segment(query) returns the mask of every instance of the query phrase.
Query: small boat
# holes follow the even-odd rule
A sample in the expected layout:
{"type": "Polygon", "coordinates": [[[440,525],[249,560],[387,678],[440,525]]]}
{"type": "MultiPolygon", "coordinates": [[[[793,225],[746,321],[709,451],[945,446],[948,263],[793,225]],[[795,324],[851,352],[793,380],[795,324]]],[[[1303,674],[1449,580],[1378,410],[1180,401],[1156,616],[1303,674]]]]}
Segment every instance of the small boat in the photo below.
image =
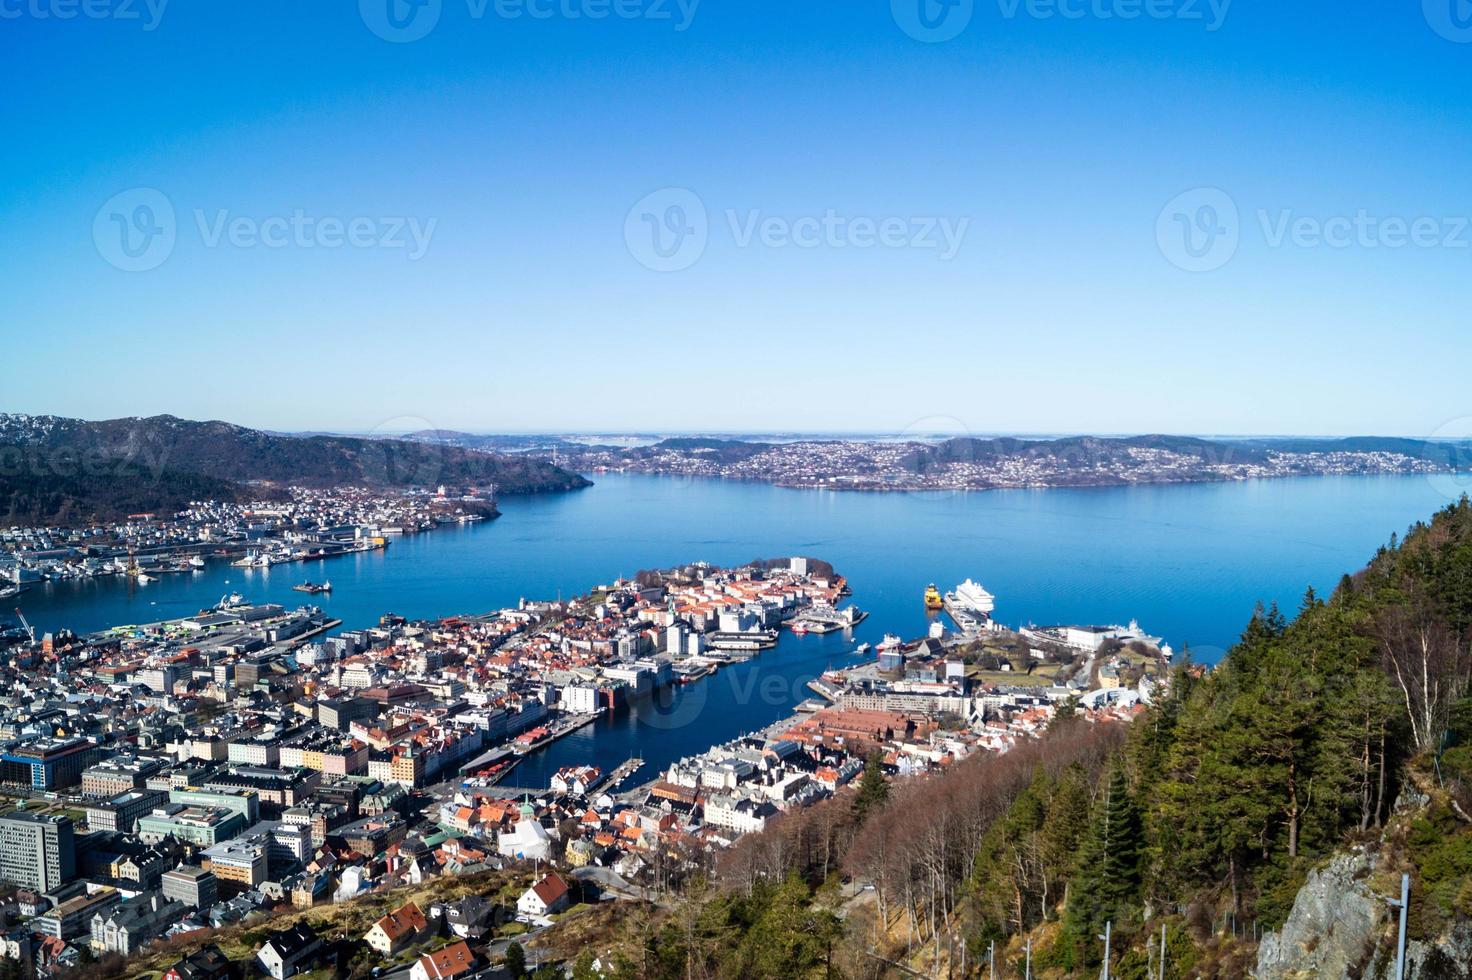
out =
{"type": "Polygon", "coordinates": [[[204,569],[206,566],[206,562],[202,556],[195,555],[190,558],[188,563],[191,568],[196,569],[204,569]]]}
{"type": "Polygon", "coordinates": [[[867,653],[871,649],[871,645],[867,642],[865,642],[860,644],[856,647],[854,652],[861,655],[867,653]]]}
{"type": "Polygon", "coordinates": [[[154,577],[149,575],[143,571],[139,571],[135,577],[136,581],[140,584],[146,584],[150,582],[155,581],[154,577]]]}
{"type": "Polygon", "coordinates": [[[308,581],[308,582],[293,586],[293,590],[313,594],[327,593],[331,592],[332,588],[330,581],[319,584],[308,581]]]}
{"type": "Polygon", "coordinates": [[[808,633],[810,628],[806,621],[798,620],[791,625],[790,630],[793,634],[802,635],[808,633]]]}

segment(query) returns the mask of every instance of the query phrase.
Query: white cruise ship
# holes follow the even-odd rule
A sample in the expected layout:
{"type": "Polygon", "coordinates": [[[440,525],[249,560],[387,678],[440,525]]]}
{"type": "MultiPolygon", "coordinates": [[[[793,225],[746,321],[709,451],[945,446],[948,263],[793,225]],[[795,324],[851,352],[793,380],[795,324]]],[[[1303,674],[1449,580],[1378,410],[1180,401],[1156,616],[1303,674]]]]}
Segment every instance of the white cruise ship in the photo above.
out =
{"type": "Polygon", "coordinates": [[[995,597],[980,585],[969,578],[944,596],[944,600],[947,606],[955,605],[977,613],[990,614],[994,609],[995,597]]]}
{"type": "Polygon", "coordinates": [[[983,631],[995,606],[995,597],[980,585],[969,578],[953,590],[946,593],[943,602],[943,607],[963,633],[973,633],[983,631]]]}

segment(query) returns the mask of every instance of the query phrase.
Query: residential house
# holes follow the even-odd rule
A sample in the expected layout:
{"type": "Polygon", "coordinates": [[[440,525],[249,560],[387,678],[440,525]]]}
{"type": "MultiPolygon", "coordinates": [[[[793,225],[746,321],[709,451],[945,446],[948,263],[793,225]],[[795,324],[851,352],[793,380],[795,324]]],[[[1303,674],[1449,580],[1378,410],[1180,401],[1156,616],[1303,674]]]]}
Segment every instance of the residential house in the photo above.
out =
{"type": "Polygon", "coordinates": [[[303,922],[290,929],[272,932],[256,955],[256,963],[274,980],[283,980],[307,969],[322,949],[322,942],[313,930],[303,922]]]}
{"type": "Polygon", "coordinates": [[[518,900],[517,911],[523,915],[538,917],[557,913],[571,905],[571,894],[568,885],[557,872],[552,872],[529,888],[518,900]]]}
{"type": "Polygon", "coordinates": [[[226,980],[230,975],[230,962],[216,945],[210,944],[176,962],[164,971],[159,980],[226,980]]]}
{"type": "Polygon", "coordinates": [[[374,950],[385,956],[392,956],[417,942],[428,933],[427,920],[416,904],[411,902],[385,915],[376,921],[364,936],[364,941],[374,950]]]}
{"type": "Polygon", "coordinates": [[[410,971],[411,980],[451,980],[471,975],[475,970],[475,957],[466,942],[462,940],[420,957],[410,971]]]}

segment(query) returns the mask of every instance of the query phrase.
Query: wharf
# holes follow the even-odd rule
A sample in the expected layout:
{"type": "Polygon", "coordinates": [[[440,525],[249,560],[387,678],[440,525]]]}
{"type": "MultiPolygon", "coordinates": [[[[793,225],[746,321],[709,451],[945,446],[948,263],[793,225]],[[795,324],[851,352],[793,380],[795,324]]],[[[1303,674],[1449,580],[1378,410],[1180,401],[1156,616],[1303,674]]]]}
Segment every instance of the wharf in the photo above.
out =
{"type": "Polygon", "coordinates": [[[633,757],[616,767],[608,776],[601,788],[611,790],[633,775],[637,770],[643,767],[645,761],[641,758],[633,757]]]}
{"type": "Polygon", "coordinates": [[[512,751],[518,755],[525,755],[547,746],[559,739],[590,724],[597,719],[599,713],[573,715],[554,722],[546,735],[533,742],[513,745],[512,751]]]}

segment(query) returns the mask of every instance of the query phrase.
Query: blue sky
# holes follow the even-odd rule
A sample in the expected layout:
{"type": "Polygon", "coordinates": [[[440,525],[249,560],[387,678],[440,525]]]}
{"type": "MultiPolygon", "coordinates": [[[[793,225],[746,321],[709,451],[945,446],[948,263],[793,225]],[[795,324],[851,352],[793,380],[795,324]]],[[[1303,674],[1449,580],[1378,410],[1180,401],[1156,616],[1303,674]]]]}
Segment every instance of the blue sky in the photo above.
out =
{"type": "Polygon", "coordinates": [[[934,0],[793,3],[785,0],[468,0],[226,3],[195,0],[75,0],[0,0],[0,227],[0,344],[5,356],[0,410],[98,417],[167,412],[280,429],[761,430],[1467,434],[1472,217],[1472,33],[1450,5],[1181,0],[983,0],[946,10],[934,0]],[[917,28],[920,1],[938,31],[917,28]]]}

